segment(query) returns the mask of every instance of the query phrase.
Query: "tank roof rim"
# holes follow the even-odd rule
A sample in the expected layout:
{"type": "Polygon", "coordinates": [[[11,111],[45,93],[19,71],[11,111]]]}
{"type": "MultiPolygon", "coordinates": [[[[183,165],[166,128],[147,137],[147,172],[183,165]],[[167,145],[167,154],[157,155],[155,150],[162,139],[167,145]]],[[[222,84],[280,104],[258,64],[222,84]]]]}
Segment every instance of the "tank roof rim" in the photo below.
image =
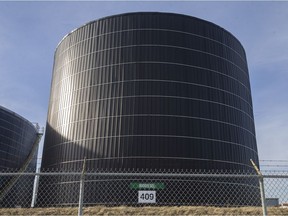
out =
{"type": "Polygon", "coordinates": [[[185,14],[170,12],[166,12],[140,11],[138,12],[128,12],[111,15],[110,15],[93,20],[90,21],[74,29],[65,35],[56,46],[56,50],[57,50],[60,44],[70,35],[79,29],[80,29],[92,23],[111,18],[116,17],[131,15],[136,14],[152,14],[171,15],[180,16],[192,19],[195,19],[201,22],[207,23],[220,29],[228,34],[234,38],[241,46],[245,54],[245,50],[244,47],[237,37],[235,36],[229,31],[219,25],[216,24],[210,21],[193,16],[185,14]]]}

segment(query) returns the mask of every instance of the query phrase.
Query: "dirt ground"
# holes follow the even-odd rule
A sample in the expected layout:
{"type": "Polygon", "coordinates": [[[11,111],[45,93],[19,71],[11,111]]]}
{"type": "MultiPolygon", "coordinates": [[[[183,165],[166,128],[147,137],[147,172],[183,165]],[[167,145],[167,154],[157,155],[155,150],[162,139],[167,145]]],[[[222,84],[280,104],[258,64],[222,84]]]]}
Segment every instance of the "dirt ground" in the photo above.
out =
{"type": "MultiPolygon", "coordinates": [[[[84,215],[262,215],[262,209],[259,207],[241,207],[237,208],[209,207],[196,207],[192,206],[168,207],[128,207],[124,206],[116,207],[94,206],[96,207],[86,207],[82,210],[84,215]]],[[[0,215],[64,215],[78,215],[78,209],[74,207],[75,208],[0,208],[0,215]]],[[[268,209],[268,215],[288,215],[288,208],[272,207],[268,209]]]]}

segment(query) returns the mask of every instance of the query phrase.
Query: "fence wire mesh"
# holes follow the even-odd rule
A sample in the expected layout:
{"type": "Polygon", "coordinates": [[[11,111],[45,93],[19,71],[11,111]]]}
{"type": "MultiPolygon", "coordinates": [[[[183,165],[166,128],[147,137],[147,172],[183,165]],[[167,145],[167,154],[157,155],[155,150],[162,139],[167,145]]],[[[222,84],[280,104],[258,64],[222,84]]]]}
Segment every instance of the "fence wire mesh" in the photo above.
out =
{"type": "MultiPolygon", "coordinates": [[[[195,206],[218,207],[244,207],[261,208],[261,199],[259,185],[259,177],[255,172],[251,173],[244,172],[218,171],[164,170],[166,171],[128,170],[125,171],[89,170],[82,176],[84,186],[83,197],[83,207],[97,206],[101,205],[112,206],[134,206],[138,207],[149,206],[195,206]]],[[[78,171],[65,172],[56,170],[42,171],[38,173],[25,171],[25,173],[7,171],[0,173],[0,202],[1,208],[26,208],[35,207],[39,208],[56,207],[78,207],[79,203],[80,185],[82,172],[78,171]]],[[[266,199],[267,206],[285,206],[288,202],[288,172],[266,172],[263,174],[266,199]]]]}
{"type": "Polygon", "coordinates": [[[266,200],[266,204],[268,207],[271,206],[276,206],[278,205],[284,208],[288,208],[288,171],[263,171],[264,179],[264,187],[266,200]]]}

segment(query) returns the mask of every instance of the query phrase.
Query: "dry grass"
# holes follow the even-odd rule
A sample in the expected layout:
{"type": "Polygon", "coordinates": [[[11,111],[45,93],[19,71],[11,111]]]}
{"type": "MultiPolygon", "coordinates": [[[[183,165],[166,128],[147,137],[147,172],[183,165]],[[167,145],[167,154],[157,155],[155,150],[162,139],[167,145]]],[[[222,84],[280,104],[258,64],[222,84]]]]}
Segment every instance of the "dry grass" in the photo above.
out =
{"type": "MultiPolygon", "coordinates": [[[[115,207],[96,206],[94,207],[87,207],[83,210],[84,215],[262,215],[262,209],[259,207],[241,207],[237,208],[211,207],[196,207],[192,206],[168,207],[129,207],[125,206],[115,207]]],[[[0,209],[0,215],[64,215],[78,215],[78,209],[74,207],[75,208],[10,208],[4,208],[0,209]]],[[[270,207],[272,208],[268,208],[268,215],[288,215],[288,208],[270,207]]]]}

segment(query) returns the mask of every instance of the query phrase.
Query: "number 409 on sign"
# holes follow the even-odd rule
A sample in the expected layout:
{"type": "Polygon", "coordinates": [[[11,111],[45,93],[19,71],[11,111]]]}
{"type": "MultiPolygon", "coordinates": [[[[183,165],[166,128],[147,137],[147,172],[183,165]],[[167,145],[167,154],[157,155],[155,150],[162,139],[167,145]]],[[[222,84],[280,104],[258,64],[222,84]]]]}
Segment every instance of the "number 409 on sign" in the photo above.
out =
{"type": "Polygon", "coordinates": [[[156,203],[156,191],[138,191],[138,203],[156,203]]]}

